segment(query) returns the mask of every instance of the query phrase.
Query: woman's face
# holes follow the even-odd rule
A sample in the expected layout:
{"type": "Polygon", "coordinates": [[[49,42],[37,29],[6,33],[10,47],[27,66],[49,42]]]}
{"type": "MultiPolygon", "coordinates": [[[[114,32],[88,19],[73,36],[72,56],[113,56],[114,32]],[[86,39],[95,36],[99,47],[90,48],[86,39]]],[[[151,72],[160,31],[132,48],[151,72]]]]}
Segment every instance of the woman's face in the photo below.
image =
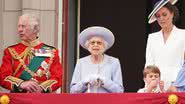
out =
{"type": "Polygon", "coordinates": [[[91,37],[93,38],[89,39],[88,50],[91,54],[92,55],[100,55],[104,53],[105,49],[105,45],[103,39],[100,37],[91,37]]]}
{"type": "Polygon", "coordinates": [[[173,19],[174,13],[171,13],[166,7],[162,7],[155,15],[157,19],[158,23],[161,27],[162,28],[164,28],[168,26],[172,26],[170,25],[174,23],[172,23],[173,19]]]}

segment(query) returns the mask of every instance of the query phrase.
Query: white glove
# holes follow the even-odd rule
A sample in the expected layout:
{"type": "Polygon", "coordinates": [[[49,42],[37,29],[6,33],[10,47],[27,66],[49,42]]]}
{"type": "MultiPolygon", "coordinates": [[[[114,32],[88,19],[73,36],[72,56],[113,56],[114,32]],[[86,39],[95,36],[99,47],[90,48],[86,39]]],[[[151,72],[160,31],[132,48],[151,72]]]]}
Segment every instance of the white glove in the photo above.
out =
{"type": "Polygon", "coordinates": [[[100,79],[99,84],[100,82],[102,86],[106,81],[106,78],[103,76],[99,76],[99,81],[100,79]]]}
{"type": "Polygon", "coordinates": [[[93,74],[95,75],[91,75],[90,80],[91,85],[96,86],[102,86],[105,82],[105,77],[98,74],[93,74]]]}
{"type": "Polygon", "coordinates": [[[85,78],[83,82],[85,85],[90,84],[92,86],[93,86],[97,83],[97,79],[99,79],[99,76],[95,74],[94,74],[92,75],[91,75],[85,78]]]}

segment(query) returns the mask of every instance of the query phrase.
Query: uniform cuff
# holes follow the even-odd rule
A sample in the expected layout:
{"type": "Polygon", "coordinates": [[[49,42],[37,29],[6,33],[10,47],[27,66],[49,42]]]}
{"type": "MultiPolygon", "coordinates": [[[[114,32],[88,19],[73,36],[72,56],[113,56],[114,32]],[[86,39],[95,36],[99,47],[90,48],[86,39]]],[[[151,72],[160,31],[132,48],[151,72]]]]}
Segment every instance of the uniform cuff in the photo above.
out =
{"type": "Polygon", "coordinates": [[[11,76],[7,76],[5,79],[5,81],[7,81],[11,83],[12,85],[16,85],[18,88],[20,85],[23,81],[24,80],[11,76]]]}
{"type": "Polygon", "coordinates": [[[52,90],[51,86],[57,83],[57,81],[55,80],[49,80],[42,82],[40,85],[40,86],[44,91],[45,92],[49,92],[47,91],[52,92],[52,90]]]}

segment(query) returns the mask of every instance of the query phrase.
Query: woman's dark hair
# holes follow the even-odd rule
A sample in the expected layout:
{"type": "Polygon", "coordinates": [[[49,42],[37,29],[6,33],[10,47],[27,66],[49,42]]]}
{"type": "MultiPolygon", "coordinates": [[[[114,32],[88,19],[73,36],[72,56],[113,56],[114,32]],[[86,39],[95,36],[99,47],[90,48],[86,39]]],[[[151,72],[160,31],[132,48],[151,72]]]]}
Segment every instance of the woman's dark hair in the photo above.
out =
{"type": "Polygon", "coordinates": [[[173,22],[174,25],[176,21],[179,17],[179,13],[178,8],[174,5],[172,5],[169,1],[168,3],[163,6],[165,7],[172,13],[174,13],[173,22]]]}

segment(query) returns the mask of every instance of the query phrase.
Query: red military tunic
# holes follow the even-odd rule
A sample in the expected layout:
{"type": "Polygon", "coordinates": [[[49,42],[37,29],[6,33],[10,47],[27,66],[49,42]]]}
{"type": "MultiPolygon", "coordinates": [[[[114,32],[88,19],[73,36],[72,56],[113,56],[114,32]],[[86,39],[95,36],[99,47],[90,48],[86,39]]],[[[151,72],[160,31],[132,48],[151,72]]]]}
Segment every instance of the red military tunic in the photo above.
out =
{"type": "MultiPolygon", "coordinates": [[[[9,47],[5,49],[1,67],[0,68],[0,85],[12,91],[16,92],[18,92],[14,90],[20,87],[19,86],[23,81],[28,80],[33,80],[39,83],[40,87],[44,88],[44,92],[50,92],[54,91],[60,87],[61,87],[62,81],[62,67],[60,63],[59,55],[58,54],[58,50],[41,42],[37,39],[29,44],[23,41],[22,42],[15,45],[9,47]],[[34,56],[40,57],[44,57],[44,58],[41,62],[38,67],[35,71],[32,71],[28,66],[30,63],[33,57],[36,57],[34,56]],[[31,79],[30,77],[26,78],[26,74],[27,75],[31,76],[31,79]]],[[[33,64],[38,64],[38,63],[33,62],[33,64]]],[[[31,66],[35,67],[35,65],[31,66]]]]}

